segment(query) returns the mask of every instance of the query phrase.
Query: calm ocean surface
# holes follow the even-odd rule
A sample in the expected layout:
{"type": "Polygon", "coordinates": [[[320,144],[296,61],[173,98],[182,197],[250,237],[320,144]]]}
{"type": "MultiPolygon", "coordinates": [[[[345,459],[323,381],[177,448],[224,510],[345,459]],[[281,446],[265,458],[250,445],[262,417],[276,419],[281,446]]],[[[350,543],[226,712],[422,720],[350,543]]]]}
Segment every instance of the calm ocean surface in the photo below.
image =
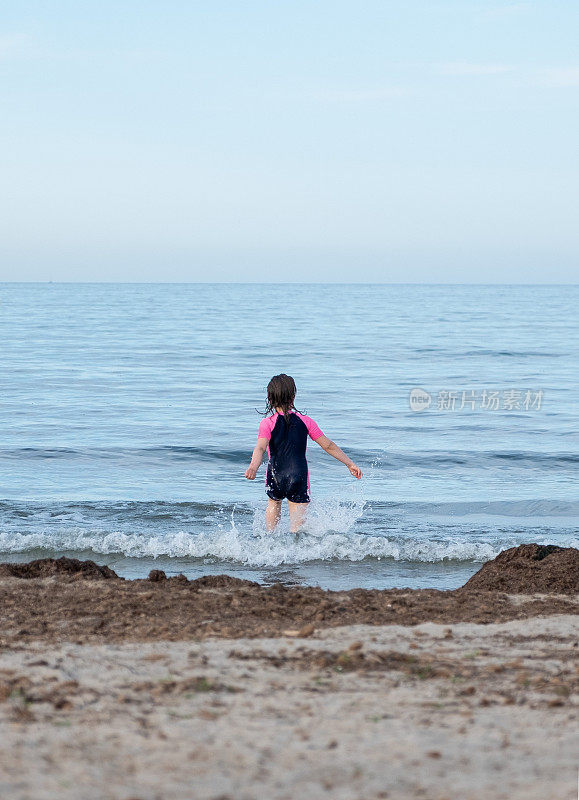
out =
{"type": "Polygon", "coordinates": [[[109,564],[123,576],[145,576],[152,567],[193,577],[224,572],[253,580],[316,584],[331,588],[411,586],[456,587],[502,549],[525,541],[579,546],[578,456],[579,286],[257,285],[0,283],[2,437],[0,441],[0,560],[20,560],[65,554],[109,564]],[[356,482],[342,466],[310,441],[308,452],[313,499],[306,531],[295,537],[284,522],[274,535],[263,531],[264,466],[254,483],[242,477],[251,456],[269,377],[282,371],[293,375],[298,385],[297,404],[364,469],[364,480],[356,482]],[[412,412],[408,394],[419,387],[433,396],[429,409],[412,412]]]}

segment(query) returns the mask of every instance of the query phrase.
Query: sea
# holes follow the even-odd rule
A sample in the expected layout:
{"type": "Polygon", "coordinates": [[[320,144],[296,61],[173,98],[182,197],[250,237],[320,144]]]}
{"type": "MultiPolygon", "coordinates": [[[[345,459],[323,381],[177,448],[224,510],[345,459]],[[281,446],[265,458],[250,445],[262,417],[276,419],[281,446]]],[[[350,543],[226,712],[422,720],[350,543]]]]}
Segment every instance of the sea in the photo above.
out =
{"type": "Polygon", "coordinates": [[[579,287],[548,285],[465,285],[70,283],[0,283],[0,562],[66,555],[108,565],[126,578],[145,577],[152,568],[193,578],[223,573],[268,584],[317,585],[326,588],[457,587],[503,549],[530,542],[579,547],[578,451],[579,287]],[[254,482],[244,479],[263,413],[269,377],[284,371],[298,383],[297,408],[315,419],[323,431],[357,462],[365,474],[360,482],[311,440],[307,449],[313,495],[304,529],[297,535],[289,532],[286,509],[276,532],[264,530],[264,464],[254,482]]]}

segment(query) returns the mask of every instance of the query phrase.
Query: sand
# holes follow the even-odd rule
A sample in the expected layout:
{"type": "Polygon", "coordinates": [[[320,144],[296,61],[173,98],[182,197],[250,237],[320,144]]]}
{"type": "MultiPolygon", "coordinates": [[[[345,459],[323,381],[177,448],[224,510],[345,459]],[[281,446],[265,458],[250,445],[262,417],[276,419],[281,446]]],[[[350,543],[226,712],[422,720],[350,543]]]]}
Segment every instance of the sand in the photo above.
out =
{"type": "Polygon", "coordinates": [[[15,800],[75,799],[154,800],[273,798],[412,798],[476,800],[563,800],[575,798],[577,738],[576,675],[577,629],[572,616],[555,617],[486,625],[350,626],[321,631],[306,639],[290,637],[139,644],[65,645],[30,644],[3,653],[0,663],[2,749],[0,759],[0,797],[15,800]]]}
{"type": "MultiPolygon", "coordinates": [[[[40,564],[25,571],[26,577],[0,576],[0,799],[5,800],[242,800],[276,798],[475,800],[575,800],[577,788],[577,710],[578,598],[562,564],[574,565],[575,554],[526,552],[509,559],[518,578],[513,593],[467,586],[457,591],[322,592],[316,589],[265,587],[224,577],[194,581],[153,575],[151,580],[125,581],[87,566],[40,564]],[[564,594],[522,593],[522,586],[543,585],[548,569],[559,575],[564,594]]],[[[505,570],[486,569],[481,581],[505,583],[505,570]]]]}

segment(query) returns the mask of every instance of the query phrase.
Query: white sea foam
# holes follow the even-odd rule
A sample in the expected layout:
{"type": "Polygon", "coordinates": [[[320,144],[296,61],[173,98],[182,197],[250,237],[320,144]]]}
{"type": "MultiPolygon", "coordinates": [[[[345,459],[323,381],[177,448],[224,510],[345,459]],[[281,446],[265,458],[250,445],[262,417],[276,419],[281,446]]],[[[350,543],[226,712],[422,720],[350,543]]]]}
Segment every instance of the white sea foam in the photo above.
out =
{"type": "Polygon", "coordinates": [[[495,556],[501,548],[496,549],[491,544],[482,542],[460,542],[424,540],[420,542],[393,540],[386,537],[339,533],[328,533],[320,537],[304,533],[297,536],[284,531],[266,534],[252,535],[232,528],[197,535],[184,532],[170,533],[160,536],[146,536],[121,532],[109,532],[63,531],[57,535],[31,534],[0,534],[0,551],[6,553],[22,553],[35,550],[44,550],[69,553],[91,551],[98,554],[119,553],[133,558],[160,557],[203,559],[237,563],[260,567],[333,560],[360,561],[367,558],[422,562],[434,562],[446,560],[465,560],[484,561],[495,556]]]}
{"type": "MultiPolygon", "coordinates": [[[[355,529],[356,508],[337,507],[311,514],[307,529],[298,534],[291,534],[283,525],[272,534],[261,528],[261,515],[255,519],[252,530],[239,528],[234,517],[226,524],[198,533],[184,531],[148,533],[61,528],[44,532],[18,533],[0,533],[0,553],[24,553],[37,550],[60,554],[67,553],[121,554],[134,558],[183,558],[243,564],[254,567],[269,567],[318,561],[328,562],[336,560],[358,562],[367,559],[391,559],[395,561],[432,563],[450,561],[468,561],[483,562],[494,557],[503,549],[529,540],[528,532],[499,539],[479,531],[468,536],[451,531],[445,535],[439,532],[407,535],[398,532],[393,535],[372,535],[357,533],[355,529]]],[[[557,537],[557,544],[579,547],[579,541],[573,536],[557,537]]],[[[532,540],[541,543],[553,542],[553,537],[546,533],[532,536],[532,540]]]]}
{"type": "Polygon", "coordinates": [[[377,518],[375,525],[367,519],[370,512],[358,490],[353,490],[348,501],[334,497],[312,502],[309,507],[304,531],[292,535],[285,513],[277,530],[272,533],[265,530],[263,502],[248,514],[247,506],[209,513],[185,530],[139,527],[133,522],[128,529],[105,530],[92,524],[79,525],[77,521],[69,518],[64,524],[50,524],[28,531],[0,531],[0,553],[10,554],[40,551],[50,554],[120,554],[130,558],[176,558],[240,564],[252,567],[274,567],[311,562],[349,561],[358,562],[367,559],[390,559],[395,561],[426,563],[484,561],[494,558],[501,550],[524,542],[557,543],[566,546],[578,546],[579,542],[573,534],[559,534],[555,537],[549,528],[504,530],[478,528],[470,522],[437,524],[404,520],[394,523],[389,518],[377,518]]]}

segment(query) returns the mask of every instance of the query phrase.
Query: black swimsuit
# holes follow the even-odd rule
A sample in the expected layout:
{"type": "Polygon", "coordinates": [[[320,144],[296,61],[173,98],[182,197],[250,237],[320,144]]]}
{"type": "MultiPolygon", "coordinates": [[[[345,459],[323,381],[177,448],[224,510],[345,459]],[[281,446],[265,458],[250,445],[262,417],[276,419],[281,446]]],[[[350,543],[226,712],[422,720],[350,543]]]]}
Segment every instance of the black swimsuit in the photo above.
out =
{"type": "Polygon", "coordinates": [[[266,493],[271,499],[279,501],[285,498],[294,503],[310,503],[308,466],[306,458],[306,451],[308,435],[314,440],[323,435],[316,423],[310,418],[293,411],[286,415],[276,414],[262,421],[258,435],[269,439],[269,461],[266,474],[266,493]]]}

